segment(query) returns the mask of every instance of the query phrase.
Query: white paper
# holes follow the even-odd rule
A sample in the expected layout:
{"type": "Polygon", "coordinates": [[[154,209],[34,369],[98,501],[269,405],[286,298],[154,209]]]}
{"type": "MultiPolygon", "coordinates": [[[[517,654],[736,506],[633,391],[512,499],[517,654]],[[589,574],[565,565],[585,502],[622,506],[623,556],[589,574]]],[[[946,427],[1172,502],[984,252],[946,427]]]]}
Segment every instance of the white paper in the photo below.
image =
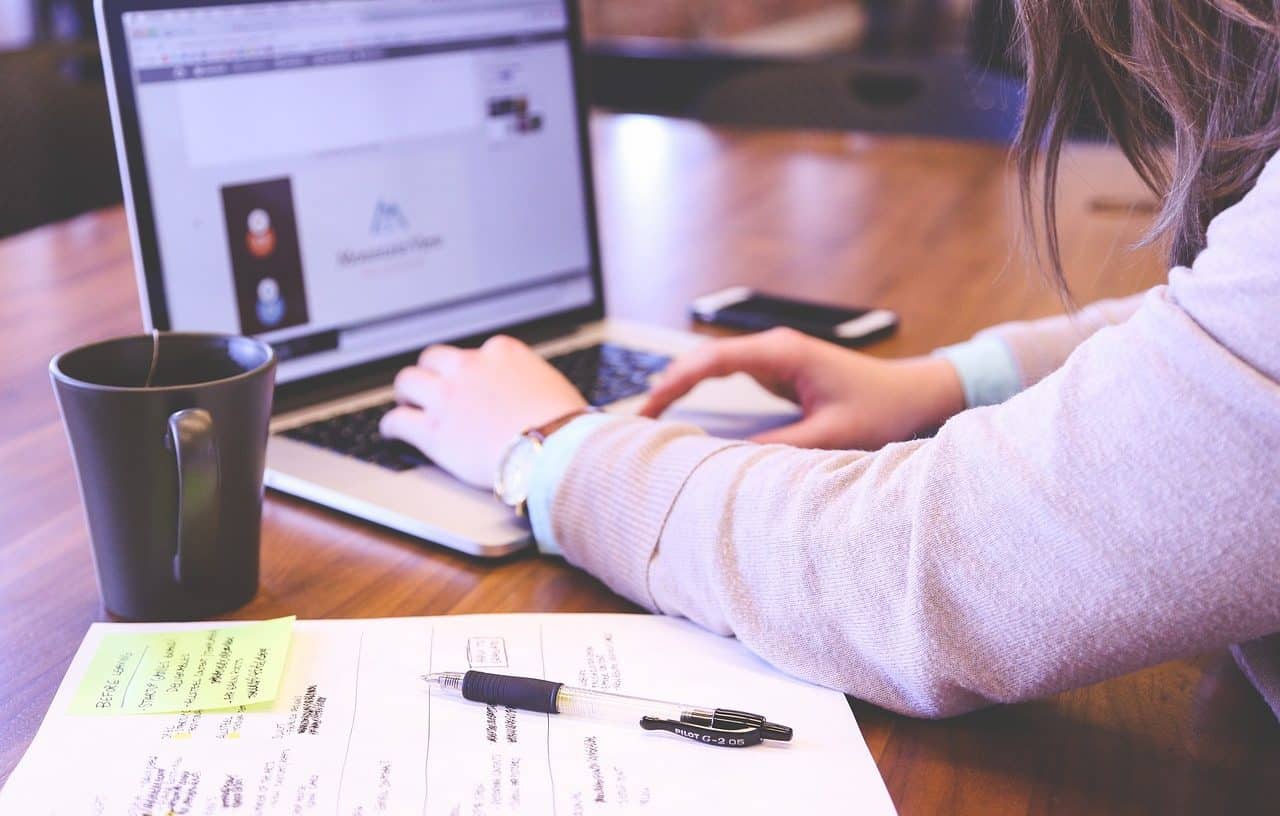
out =
{"type": "Polygon", "coordinates": [[[95,624],[86,636],[30,749],[0,794],[0,814],[55,814],[445,814],[750,813],[895,812],[844,696],[782,676],[731,639],[714,636],[680,620],[642,615],[483,615],[428,618],[297,622],[278,699],[263,710],[101,717],[69,715],[69,699],[102,634],[125,624],[95,624]],[[669,734],[644,732],[636,726],[488,707],[429,689],[421,675],[431,671],[464,671],[470,667],[686,704],[756,711],[795,729],[794,741],[736,749],[701,745],[669,734]]]}

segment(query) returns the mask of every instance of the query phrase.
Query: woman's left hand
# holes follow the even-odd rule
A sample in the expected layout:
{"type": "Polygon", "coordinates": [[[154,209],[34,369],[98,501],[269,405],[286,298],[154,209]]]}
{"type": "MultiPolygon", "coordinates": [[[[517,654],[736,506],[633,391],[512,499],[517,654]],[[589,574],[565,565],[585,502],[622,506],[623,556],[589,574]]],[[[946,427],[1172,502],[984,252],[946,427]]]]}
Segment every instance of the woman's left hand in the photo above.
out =
{"type": "Polygon", "coordinates": [[[446,346],[432,346],[422,352],[417,365],[401,370],[395,379],[395,394],[401,405],[382,417],[381,434],[414,445],[441,467],[468,484],[485,489],[492,487],[500,459],[511,441],[528,428],[540,426],[586,406],[584,398],[568,380],[522,342],[506,336],[495,336],[475,351],[446,346]]]}

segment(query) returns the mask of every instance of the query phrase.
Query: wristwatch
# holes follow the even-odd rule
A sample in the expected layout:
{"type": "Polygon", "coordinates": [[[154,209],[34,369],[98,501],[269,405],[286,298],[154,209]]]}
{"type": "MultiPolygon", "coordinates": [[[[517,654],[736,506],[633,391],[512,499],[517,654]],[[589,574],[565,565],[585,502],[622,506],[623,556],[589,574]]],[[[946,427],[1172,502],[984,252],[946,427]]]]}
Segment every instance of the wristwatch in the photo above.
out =
{"type": "Polygon", "coordinates": [[[527,500],[536,463],[547,437],[580,416],[599,412],[595,407],[585,407],[563,415],[543,425],[526,429],[511,442],[502,456],[494,482],[494,495],[502,502],[516,511],[518,515],[525,516],[527,509],[527,500]]]}

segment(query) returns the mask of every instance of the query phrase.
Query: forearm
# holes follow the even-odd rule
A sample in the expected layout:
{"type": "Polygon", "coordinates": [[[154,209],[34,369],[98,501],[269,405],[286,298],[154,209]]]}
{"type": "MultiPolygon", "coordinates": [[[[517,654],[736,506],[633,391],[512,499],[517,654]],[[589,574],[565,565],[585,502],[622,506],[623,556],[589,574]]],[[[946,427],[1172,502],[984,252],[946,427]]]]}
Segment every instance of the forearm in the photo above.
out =
{"type": "Polygon", "coordinates": [[[1195,334],[1195,326],[1166,305],[1151,321],[1177,322],[1176,332],[1129,326],[1127,336],[1099,337],[1066,370],[1002,406],[963,413],[931,439],[893,445],[873,454],[812,451],[711,440],[688,428],[625,419],[600,429],[583,445],[557,493],[552,517],[566,555],[640,603],[737,637],[779,668],[894,709],[920,715],[952,714],[992,702],[1024,699],[1280,629],[1280,556],[1272,486],[1257,479],[1258,451],[1280,448],[1280,417],[1265,403],[1236,404],[1223,393],[1248,383],[1249,371],[1225,370],[1211,382],[1187,389],[1177,333],[1195,334]]]}
{"type": "Polygon", "coordinates": [[[891,708],[917,714],[950,714],[992,701],[1025,699],[1182,655],[1242,642],[1238,656],[1280,715],[1280,666],[1272,633],[1280,632],[1280,469],[1280,359],[1272,328],[1280,293],[1280,247],[1274,227],[1280,207],[1280,165],[1273,160],[1253,193],[1214,220],[1194,269],[1175,268],[1166,287],[1077,316],[992,329],[1018,356],[1026,390],[996,406],[962,412],[928,440],[891,445],[876,453],[839,453],[753,446],[704,438],[691,428],[618,419],[582,439],[569,469],[552,489],[550,518],[567,556],[639,602],[737,637],[780,668],[891,708]]]}
{"type": "Polygon", "coordinates": [[[960,382],[966,407],[971,408],[999,404],[1042,379],[1062,364],[1077,346],[1100,329],[1125,322],[1141,304],[1143,293],[1128,298],[1095,302],[1075,313],[1029,321],[1011,322],[986,329],[967,341],[938,349],[933,354],[950,362],[960,382]]]}

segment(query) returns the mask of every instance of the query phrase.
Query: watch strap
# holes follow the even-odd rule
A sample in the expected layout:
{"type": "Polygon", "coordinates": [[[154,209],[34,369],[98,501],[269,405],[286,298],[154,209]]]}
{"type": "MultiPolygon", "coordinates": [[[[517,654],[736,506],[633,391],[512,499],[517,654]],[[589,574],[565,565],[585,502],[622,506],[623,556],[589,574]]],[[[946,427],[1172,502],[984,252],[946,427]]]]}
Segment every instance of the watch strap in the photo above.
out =
{"type": "Polygon", "coordinates": [[[547,437],[579,417],[600,412],[600,409],[593,406],[587,406],[567,413],[556,418],[545,424],[527,429],[522,435],[531,437],[540,442],[545,441],[547,437]]]}

